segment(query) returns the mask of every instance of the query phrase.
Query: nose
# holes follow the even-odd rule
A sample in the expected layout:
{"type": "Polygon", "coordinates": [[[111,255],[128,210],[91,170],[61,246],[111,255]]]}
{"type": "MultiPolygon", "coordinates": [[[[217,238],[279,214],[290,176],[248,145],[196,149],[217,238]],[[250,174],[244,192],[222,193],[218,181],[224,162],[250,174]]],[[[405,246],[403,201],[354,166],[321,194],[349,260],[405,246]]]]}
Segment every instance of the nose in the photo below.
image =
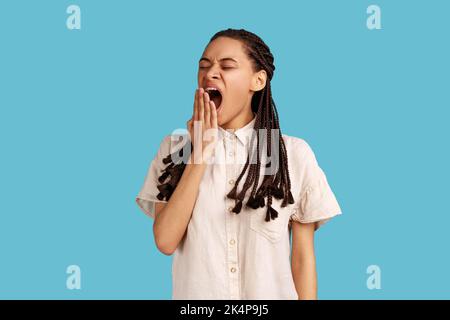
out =
{"type": "Polygon", "coordinates": [[[208,70],[206,74],[206,78],[209,79],[219,79],[219,68],[218,64],[215,63],[211,65],[211,66],[208,70]]]}

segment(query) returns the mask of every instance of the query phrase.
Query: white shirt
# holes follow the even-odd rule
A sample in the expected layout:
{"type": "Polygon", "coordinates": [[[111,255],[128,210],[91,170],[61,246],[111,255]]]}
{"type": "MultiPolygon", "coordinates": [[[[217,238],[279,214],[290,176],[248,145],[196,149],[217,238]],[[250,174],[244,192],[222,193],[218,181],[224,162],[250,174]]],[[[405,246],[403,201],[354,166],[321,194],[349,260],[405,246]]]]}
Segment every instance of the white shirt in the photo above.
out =
{"type": "MultiPolygon", "coordinates": [[[[311,148],[304,139],[282,134],[288,156],[288,165],[291,183],[291,191],[296,203],[281,207],[282,200],[273,197],[272,207],[278,211],[278,218],[269,222],[265,221],[267,207],[255,209],[247,208],[245,204],[252,187],[248,191],[239,214],[230,211],[234,206],[236,200],[227,198],[226,194],[231,190],[247,159],[248,147],[256,118],[233,133],[220,127],[215,152],[216,162],[208,165],[200,184],[197,198],[187,230],[186,236],[173,254],[172,277],[172,299],[298,299],[291,270],[290,257],[290,237],[292,220],[302,223],[316,222],[316,229],[335,216],[341,214],[341,209],[311,148]]],[[[172,141],[171,135],[166,135],[160,144],[159,150],[150,165],[143,185],[136,199],[137,204],[149,217],[154,218],[154,202],[168,202],[157,199],[158,189],[158,178],[166,165],[162,163],[163,158],[177,150],[176,141],[172,141]]],[[[248,169],[239,184],[238,193],[247,177],[248,169]]]]}

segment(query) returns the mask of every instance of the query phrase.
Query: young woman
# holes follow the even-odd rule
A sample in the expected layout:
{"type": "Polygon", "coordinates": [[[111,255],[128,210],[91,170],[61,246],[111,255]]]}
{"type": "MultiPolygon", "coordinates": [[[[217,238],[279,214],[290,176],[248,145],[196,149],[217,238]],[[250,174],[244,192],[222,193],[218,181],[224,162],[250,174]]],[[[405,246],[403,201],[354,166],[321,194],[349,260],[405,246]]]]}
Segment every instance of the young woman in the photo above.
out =
{"type": "Polygon", "coordinates": [[[137,204],[148,215],[154,219],[153,230],[156,245],[161,252],[168,255],[174,254],[172,270],[173,280],[173,299],[317,299],[317,281],[314,248],[314,232],[332,217],[341,214],[341,209],[312,150],[306,141],[300,138],[281,134],[276,107],[272,98],[271,83],[275,68],[274,59],[268,46],[256,35],[245,30],[227,29],[217,33],[211,38],[200,59],[198,73],[198,88],[195,94],[193,116],[187,123],[191,143],[182,143],[168,135],[164,137],[148,171],[145,181],[136,199],[137,204]]]}

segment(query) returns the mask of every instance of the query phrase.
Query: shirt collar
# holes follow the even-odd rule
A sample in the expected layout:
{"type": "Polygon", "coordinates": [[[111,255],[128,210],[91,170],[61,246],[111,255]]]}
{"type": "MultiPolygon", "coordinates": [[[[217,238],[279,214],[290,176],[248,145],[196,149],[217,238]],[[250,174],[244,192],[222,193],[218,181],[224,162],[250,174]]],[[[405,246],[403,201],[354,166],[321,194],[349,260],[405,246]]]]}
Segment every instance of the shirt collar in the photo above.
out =
{"type": "Polygon", "coordinates": [[[248,138],[252,135],[256,118],[256,114],[257,113],[253,112],[254,117],[251,121],[244,126],[235,130],[227,129],[223,129],[223,128],[219,126],[219,131],[221,139],[225,137],[231,139],[235,137],[243,144],[245,145],[248,138]]]}

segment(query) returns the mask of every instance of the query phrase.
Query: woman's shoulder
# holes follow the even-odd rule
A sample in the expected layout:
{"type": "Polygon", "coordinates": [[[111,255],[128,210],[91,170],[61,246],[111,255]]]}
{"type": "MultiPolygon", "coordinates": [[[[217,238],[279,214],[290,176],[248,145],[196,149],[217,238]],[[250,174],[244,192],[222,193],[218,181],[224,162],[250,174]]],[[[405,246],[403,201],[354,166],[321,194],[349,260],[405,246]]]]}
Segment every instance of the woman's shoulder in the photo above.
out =
{"type": "Polygon", "coordinates": [[[301,158],[312,153],[313,152],[311,147],[309,143],[303,138],[295,136],[284,134],[282,134],[283,140],[285,144],[288,153],[293,154],[297,157],[301,157],[301,158]]]}

